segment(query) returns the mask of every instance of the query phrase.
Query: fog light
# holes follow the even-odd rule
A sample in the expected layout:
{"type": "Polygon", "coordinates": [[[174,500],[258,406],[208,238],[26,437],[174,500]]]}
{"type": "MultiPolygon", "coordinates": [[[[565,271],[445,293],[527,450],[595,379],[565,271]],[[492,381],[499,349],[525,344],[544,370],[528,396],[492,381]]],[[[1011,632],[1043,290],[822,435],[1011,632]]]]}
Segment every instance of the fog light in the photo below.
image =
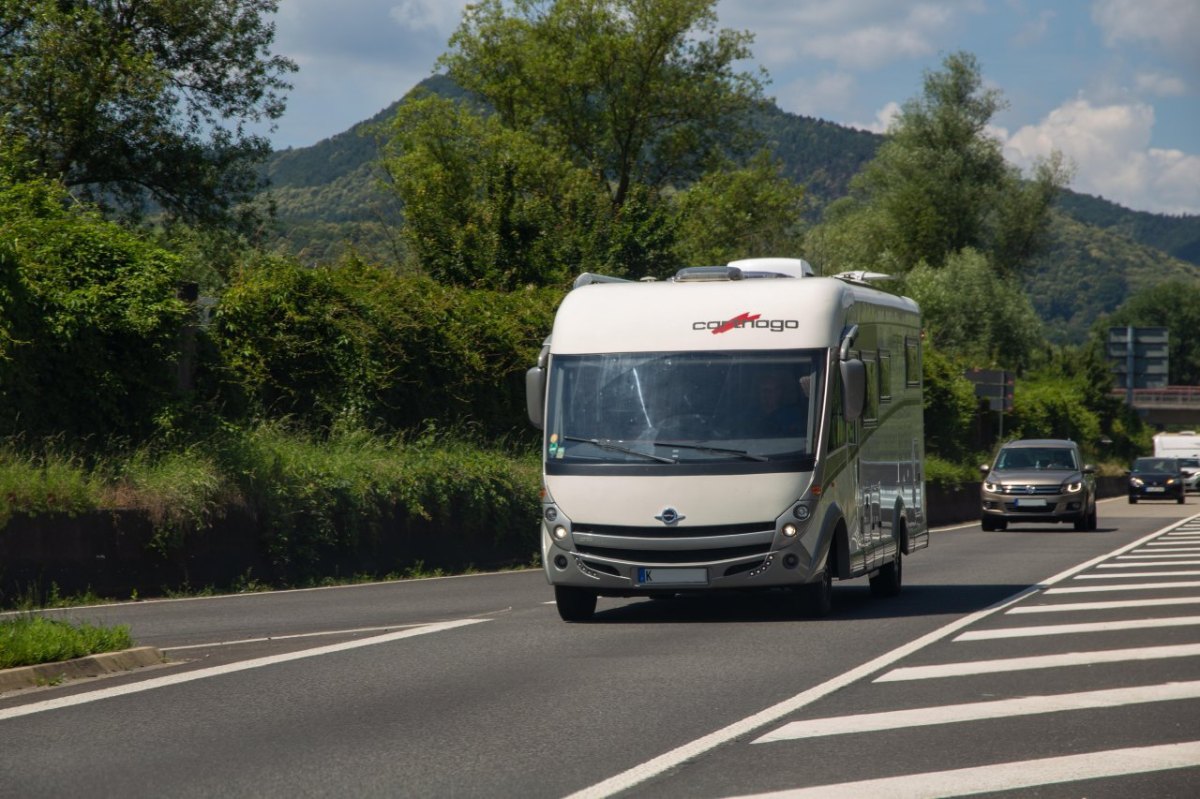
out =
{"type": "Polygon", "coordinates": [[[562,525],[557,525],[553,530],[553,537],[557,540],[562,540],[566,538],[568,532],[566,527],[562,525]]]}
{"type": "Polygon", "coordinates": [[[784,557],[783,562],[784,567],[788,569],[794,569],[798,564],[798,557],[794,553],[790,553],[784,557]]]}
{"type": "Polygon", "coordinates": [[[810,509],[805,505],[799,504],[794,507],[793,514],[795,518],[801,521],[805,521],[809,519],[810,515],[810,509]]]}
{"type": "Polygon", "coordinates": [[[798,532],[798,529],[796,525],[791,523],[787,523],[782,528],[782,532],[784,536],[791,538],[796,536],[798,532]]]}
{"type": "Polygon", "coordinates": [[[566,557],[560,554],[555,556],[554,560],[554,564],[557,568],[561,570],[566,568],[568,564],[566,557]]]}
{"type": "Polygon", "coordinates": [[[557,518],[557,512],[556,508],[552,507],[547,507],[544,511],[544,517],[547,522],[553,523],[557,518]]]}

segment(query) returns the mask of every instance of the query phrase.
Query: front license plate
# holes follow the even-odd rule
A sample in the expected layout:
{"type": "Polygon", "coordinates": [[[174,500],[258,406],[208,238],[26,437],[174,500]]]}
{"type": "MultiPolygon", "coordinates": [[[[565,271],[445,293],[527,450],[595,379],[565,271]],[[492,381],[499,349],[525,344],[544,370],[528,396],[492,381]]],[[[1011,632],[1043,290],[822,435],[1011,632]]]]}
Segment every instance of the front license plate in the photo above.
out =
{"type": "Polygon", "coordinates": [[[1047,503],[1042,499],[1023,499],[1019,498],[1015,500],[1015,504],[1019,507],[1045,507],[1047,503]]]}
{"type": "Polygon", "coordinates": [[[1165,487],[1159,486],[1151,486],[1146,489],[1147,493],[1165,493],[1165,487]]]}
{"type": "Polygon", "coordinates": [[[694,585],[707,583],[707,570],[703,568],[654,568],[638,567],[637,572],[637,581],[639,585],[648,586],[657,586],[694,585]]]}

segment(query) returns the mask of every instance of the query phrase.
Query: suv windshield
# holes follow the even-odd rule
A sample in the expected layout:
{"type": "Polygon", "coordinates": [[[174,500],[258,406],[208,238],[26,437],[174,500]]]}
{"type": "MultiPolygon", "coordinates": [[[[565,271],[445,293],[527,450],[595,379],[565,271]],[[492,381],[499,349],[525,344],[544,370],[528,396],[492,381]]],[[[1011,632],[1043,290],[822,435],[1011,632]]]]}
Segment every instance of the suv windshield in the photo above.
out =
{"type": "Polygon", "coordinates": [[[997,458],[995,469],[1000,470],[1071,470],[1075,471],[1079,469],[1074,450],[1066,447],[1012,447],[1002,449],[997,458]]]}
{"type": "Polygon", "coordinates": [[[672,352],[578,355],[558,355],[552,358],[547,409],[546,457],[548,464],[758,463],[812,458],[817,441],[825,351],[788,350],[784,351],[672,352]]]}

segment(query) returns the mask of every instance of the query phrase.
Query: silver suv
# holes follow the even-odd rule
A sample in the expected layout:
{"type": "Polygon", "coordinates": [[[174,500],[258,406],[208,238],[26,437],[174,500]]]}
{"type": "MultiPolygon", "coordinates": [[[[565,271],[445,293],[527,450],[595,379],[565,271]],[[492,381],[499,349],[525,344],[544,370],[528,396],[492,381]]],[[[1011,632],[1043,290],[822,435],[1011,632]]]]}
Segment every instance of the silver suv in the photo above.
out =
{"type": "Polygon", "coordinates": [[[1010,442],[1002,446],[991,466],[982,465],[983,480],[981,488],[981,526],[984,531],[1003,530],[1012,522],[1072,522],[1077,531],[1095,530],[1097,526],[1096,493],[1093,465],[1083,463],[1079,447],[1070,440],[1048,439],[1024,439],[1010,442]]]}

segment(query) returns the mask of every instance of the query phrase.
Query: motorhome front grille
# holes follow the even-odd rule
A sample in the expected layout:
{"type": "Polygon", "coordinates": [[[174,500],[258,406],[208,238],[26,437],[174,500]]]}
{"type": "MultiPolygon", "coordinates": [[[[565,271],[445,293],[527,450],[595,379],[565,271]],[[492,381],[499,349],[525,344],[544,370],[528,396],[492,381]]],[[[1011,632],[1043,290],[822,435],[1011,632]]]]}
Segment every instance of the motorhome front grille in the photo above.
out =
{"type": "Polygon", "coordinates": [[[581,554],[644,565],[665,564],[706,563],[767,554],[770,549],[770,543],[765,544],[716,549],[674,550],[642,550],[624,549],[590,546],[577,546],[577,551],[581,554]]]}
{"type": "Polygon", "coordinates": [[[653,538],[703,538],[715,536],[737,535],[767,532],[774,532],[775,526],[774,520],[733,525],[684,527],[680,526],[669,527],[665,525],[651,527],[604,525],[595,525],[583,523],[574,523],[572,527],[573,532],[624,537],[653,538]]]}

